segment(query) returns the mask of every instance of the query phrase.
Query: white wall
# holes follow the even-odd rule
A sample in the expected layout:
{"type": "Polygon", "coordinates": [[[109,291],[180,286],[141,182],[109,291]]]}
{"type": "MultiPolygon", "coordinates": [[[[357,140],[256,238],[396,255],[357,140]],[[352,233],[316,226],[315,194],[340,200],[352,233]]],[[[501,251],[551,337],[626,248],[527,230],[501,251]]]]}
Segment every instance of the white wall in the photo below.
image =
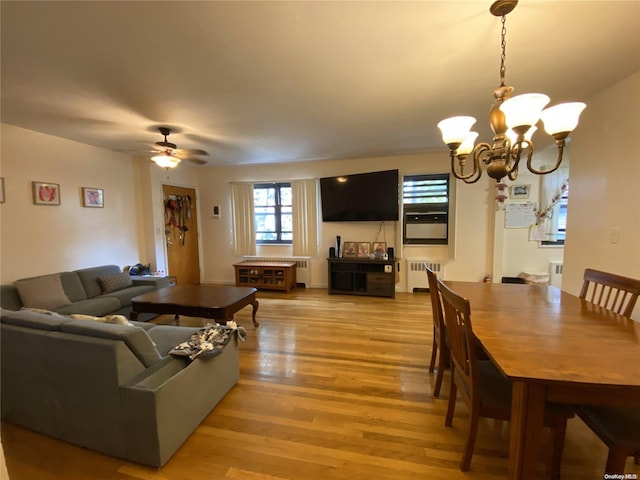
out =
{"type": "Polygon", "coordinates": [[[130,265],[142,260],[138,243],[136,189],[131,161],[127,156],[60,138],[2,124],[1,175],[5,180],[6,203],[0,204],[1,236],[1,263],[0,282],[5,283],[29,276],[106,264],[130,265]],[[61,206],[40,206],[33,203],[31,185],[32,180],[60,184],[61,206]],[[83,208],[81,192],[82,186],[104,189],[104,208],[83,208]]]}
{"type": "MultiPolygon", "coordinates": [[[[616,273],[635,278],[640,278],[640,164],[637,151],[637,140],[640,133],[640,71],[589,99],[578,129],[573,133],[570,193],[568,210],[563,281],[563,289],[574,294],[579,293],[584,269],[589,267],[616,273]],[[621,239],[616,243],[611,241],[612,229],[619,229],[621,239]]],[[[640,319],[640,308],[636,306],[634,318],[640,319]]]]}

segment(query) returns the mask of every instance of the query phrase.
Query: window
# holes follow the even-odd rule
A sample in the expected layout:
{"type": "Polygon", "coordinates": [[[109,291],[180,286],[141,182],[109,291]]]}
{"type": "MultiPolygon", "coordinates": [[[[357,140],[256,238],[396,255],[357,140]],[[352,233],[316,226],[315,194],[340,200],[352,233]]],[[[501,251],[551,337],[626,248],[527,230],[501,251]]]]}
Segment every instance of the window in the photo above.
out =
{"type": "Polygon", "coordinates": [[[449,174],[428,174],[424,175],[412,175],[403,177],[403,188],[402,192],[404,213],[403,220],[403,244],[448,244],[449,183],[449,174]]]}
{"type": "Polygon", "coordinates": [[[254,207],[256,239],[256,243],[261,244],[291,244],[293,239],[292,228],[292,191],[290,183],[270,183],[266,184],[254,184],[254,207]]]}
{"type": "Polygon", "coordinates": [[[546,246],[559,246],[564,245],[566,236],[567,211],[568,199],[569,190],[567,186],[563,191],[560,199],[558,213],[556,237],[556,241],[549,241],[545,240],[541,242],[541,245],[546,246]]]}

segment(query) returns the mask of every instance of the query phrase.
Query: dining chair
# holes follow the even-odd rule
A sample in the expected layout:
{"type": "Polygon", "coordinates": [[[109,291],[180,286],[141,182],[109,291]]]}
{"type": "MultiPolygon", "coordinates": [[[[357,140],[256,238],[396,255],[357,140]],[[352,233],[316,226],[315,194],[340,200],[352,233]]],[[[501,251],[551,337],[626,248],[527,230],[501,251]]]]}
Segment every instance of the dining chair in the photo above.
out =
{"type": "Polygon", "coordinates": [[[579,297],[590,302],[626,317],[630,317],[633,311],[640,293],[640,280],[588,268],[584,272],[583,283],[579,297]]]}
{"type": "Polygon", "coordinates": [[[433,321],[433,334],[432,351],[429,369],[429,373],[433,373],[436,366],[436,357],[437,359],[437,373],[433,393],[434,397],[438,397],[440,393],[444,372],[450,366],[450,355],[446,337],[446,331],[443,318],[442,307],[440,296],[438,289],[438,283],[437,275],[429,268],[426,262],[424,268],[426,272],[428,280],[432,311],[433,321]]]}
{"type": "Polygon", "coordinates": [[[634,456],[637,464],[640,457],[640,408],[630,408],[595,406],[576,406],[576,411],[578,415],[584,422],[603,442],[609,448],[604,474],[623,474],[627,457],[634,456]]]}
{"type": "MultiPolygon", "coordinates": [[[[483,417],[509,421],[511,416],[511,383],[499,370],[491,360],[477,360],[477,349],[473,348],[476,341],[471,322],[471,309],[469,301],[448,288],[439,278],[438,289],[440,293],[451,358],[451,376],[450,393],[445,421],[445,426],[452,426],[458,392],[469,409],[469,421],[466,441],[460,466],[461,471],[469,471],[476,440],[479,418],[483,417]]],[[[545,413],[544,424],[553,430],[553,450],[549,465],[549,478],[559,479],[567,419],[574,416],[572,409],[557,405],[548,404],[545,413]]]]}

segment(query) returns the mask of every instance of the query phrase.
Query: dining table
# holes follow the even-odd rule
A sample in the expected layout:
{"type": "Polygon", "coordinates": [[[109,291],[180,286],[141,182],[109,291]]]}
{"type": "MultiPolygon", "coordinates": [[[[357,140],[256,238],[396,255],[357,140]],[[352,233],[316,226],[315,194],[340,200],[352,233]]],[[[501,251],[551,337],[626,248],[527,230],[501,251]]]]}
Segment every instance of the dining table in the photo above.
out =
{"type": "Polygon", "coordinates": [[[509,480],[527,480],[535,478],[546,402],[566,404],[581,404],[640,407],[640,324],[552,286],[531,284],[506,284],[456,281],[445,281],[446,285],[460,295],[469,300],[471,309],[471,322],[474,334],[490,358],[512,385],[512,402],[509,453],[509,480]]]}

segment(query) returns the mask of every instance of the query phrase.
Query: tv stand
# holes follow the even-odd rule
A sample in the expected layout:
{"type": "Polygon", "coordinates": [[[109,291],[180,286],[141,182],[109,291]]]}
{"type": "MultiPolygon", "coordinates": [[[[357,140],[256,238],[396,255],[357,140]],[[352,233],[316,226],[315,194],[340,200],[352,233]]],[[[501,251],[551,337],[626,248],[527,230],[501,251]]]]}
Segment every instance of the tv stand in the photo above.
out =
{"type": "Polygon", "coordinates": [[[328,294],[342,294],[375,296],[395,298],[396,268],[397,258],[388,260],[350,257],[342,257],[338,258],[328,258],[328,294]]]}

